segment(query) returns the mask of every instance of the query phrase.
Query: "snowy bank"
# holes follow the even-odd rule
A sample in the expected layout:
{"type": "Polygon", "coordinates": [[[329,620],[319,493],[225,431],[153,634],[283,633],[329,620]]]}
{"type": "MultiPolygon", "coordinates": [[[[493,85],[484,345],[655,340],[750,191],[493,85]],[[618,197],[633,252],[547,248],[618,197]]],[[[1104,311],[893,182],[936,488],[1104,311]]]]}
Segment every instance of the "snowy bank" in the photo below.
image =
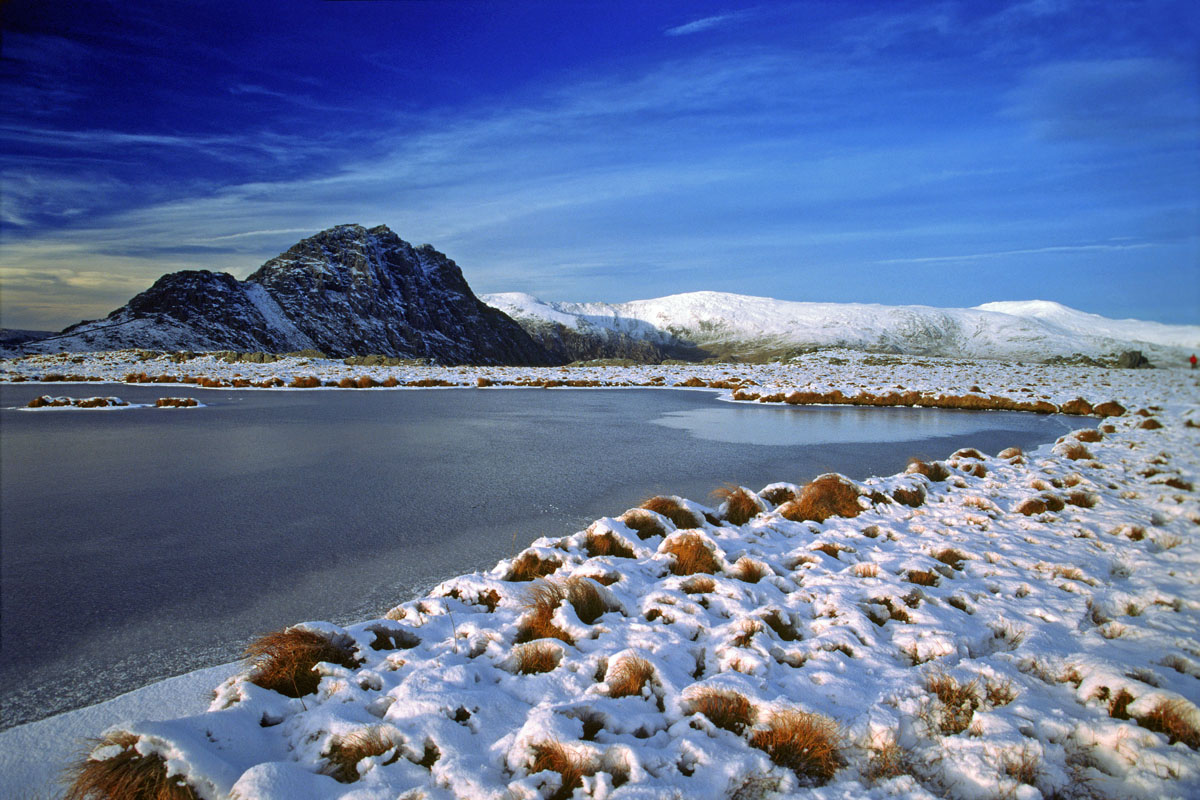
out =
{"type": "MultiPolygon", "coordinates": [[[[794,392],[997,397],[1054,404],[1118,402],[1124,413],[1079,419],[1079,431],[1028,454],[960,451],[941,461],[858,483],[830,477],[806,486],[731,487],[717,507],[674,497],[603,519],[568,537],[543,539],[491,571],[454,578],[379,618],[343,628],[313,621],[262,645],[256,660],[219,685],[206,712],[119,723],[92,756],[93,770],[155,764],[205,798],[541,798],[774,797],[1017,797],[1182,798],[1200,795],[1200,549],[1199,545],[1200,415],[1195,374],[1177,371],[1130,371],[825,354],[790,364],[557,370],[353,368],[338,363],[226,364],[210,357],[154,366],[217,380],[386,380],[486,387],[486,383],[704,384],[786,398],[794,392]],[[300,655],[305,642],[324,648],[314,669],[286,669],[278,657],[300,655]]],[[[130,362],[107,356],[74,365],[81,373],[113,380],[130,362]]],[[[4,374],[41,378],[42,362],[4,363],[4,374]]]]}

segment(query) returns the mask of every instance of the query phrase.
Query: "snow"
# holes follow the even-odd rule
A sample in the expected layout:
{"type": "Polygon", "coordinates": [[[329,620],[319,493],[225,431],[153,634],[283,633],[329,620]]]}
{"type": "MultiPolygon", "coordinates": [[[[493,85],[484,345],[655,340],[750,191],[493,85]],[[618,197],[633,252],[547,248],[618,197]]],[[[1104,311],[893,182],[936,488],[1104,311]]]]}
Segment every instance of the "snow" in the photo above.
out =
{"type": "Polygon", "coordinates": [[[700,346],[739,342],[754,347],[846,346],[950,356],[1036,360],[1079,353],[1092,356],[1113,355],[1125,349],[1145,349],[1149,356],[1181,363],[1191,349],[1200,349],[1200,326],[1167,325],[1133,320],[1111,320],[1044,301],[990,303],[968,309],[847,303],[798,302],[707,291],[616,304],[545,302],[525,293],[484,294],[480,299],[522,322],[555,323],[590,333],[620,332],[665,344],[683,340],[700,346]]]}
{"type": "MultiPolygon", "coordinates": [[[[772,505],[741,526],[720,521],[723,509],[680,500],[701,515],[695,530],[720,565],[710,591],[697,591],[664,548],[676,526],[661,517],[662,532],[641,538],[616,509],[584,530],[535,542],[530,552],[562,562],[553,577],[593,580],[607,610],[590,623],[564,603],[552,619],[575,643],[550,640],[558,665],[544,673],[520,674],[515,657],[530,583],[506,580],[512,562],[450,580],[378,618],[342,628],[314,621],[302,627],[355,642],[356,667],[321,664],[318,692],[295,700],[253,684],[243,664],[154,687],[103,705],[0,733],[0,794],[42,792],[70,749],[63,741],[113,728],[139,737],[138,752],[158,754],[204,798],[545,798],[561,784],[557,773],[532,771],[534,748],[555,740],[589,767],[575,798],[726,798],[734,796],[845,798],[1183,798],[1200,796],[1200,753],[1137,723],[1164,700],[1175,702],[1183,718],[1200,725],[1200,498],[1200,408],[1196,373],[1182,370],[1122,370],[869,355],[845,351],[811,354],[787,363],[557,369],[499,368],[348,367],[340,362],[291,358],[269,364],[229,363],[207,356],[181,361],[126,352],[83,358],[40,356],[0,362],[0,380],[31,379],[66,370],[114,381],[130,371],[163,376],[286,382],[305,374],[327,381],[358,375],[476,388],[480,380],[519,386],[580,379],[601,386],[733,381],[765,394],[804,391],[996,395],[1022,400],[1121,402],[1129,413],[1102,421],[1113,429],[1084,444],[1091,456],[1071,461],[1066,444],[1096,435],[1076,433],[1019,456],[945,454],[950,477],[939,482],[911,472],[865,480],[857,517],[794,523],[772,505]],[[752,733],[789,708],[824,715],[841,726],[840,766],[826,785],[817,787],[750,744],[752,733]],[[692,707],[705,688],[733,689],[750,700],[756,727],[742,733],[718,727],[692,707]],[[359,761],[352,784],[325,775],[334,743],[369,727],[379,730],[393,749],[359,761]],[[637,694],[614,697],[615,667],[634,655],[651,663],[652,678],[637,694]],[[589,539],[608,532],[633,550],[633,558],[589,554],[589,539]],[[926,500],[916,507],[879,501],[903,488],[925,490],[926,500]],[[1065,501],[1061,508],[1027,516],[1017,507],[1034,496],[1065,501]],[[934,684],[966,687],[956,702],[938,698],[934,684]],[[890,744],[897,757],[895,775],[878,767],[890,744]],[[766,568],[755,583],[740,569],[752,561],[766,568]],[[206,708],[197,697],[215,687],[216,696],[206,708]],[[1126,691],[1126,713],[1109,714],[1126,691]],[[928,573],[930,586],[912,581],[914,572],[928,573]]],[[[1100,420],[1078,416],[1078,431],[1094,429],[1100,420]]]]}

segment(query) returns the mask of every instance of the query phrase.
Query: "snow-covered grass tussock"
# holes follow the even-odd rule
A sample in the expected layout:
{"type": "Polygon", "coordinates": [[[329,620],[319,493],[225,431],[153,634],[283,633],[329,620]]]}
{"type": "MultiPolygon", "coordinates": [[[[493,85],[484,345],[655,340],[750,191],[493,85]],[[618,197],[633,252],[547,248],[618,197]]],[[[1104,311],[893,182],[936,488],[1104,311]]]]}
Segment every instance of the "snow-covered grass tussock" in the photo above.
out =
{"type": "MultiPolygon", "coordinates": [[[[1094,370],[856,357],[832,366],[826,356],[788,365],[697,367],[690,375],[667,367],[565,373],[571,379],[671,384],[690,378],[758,386],[766,393],[915,391],[922,396],[996,396],[1054,404],[1116,402],[1127,410],[1030,452],[957,452],[902,473],[859,481],[827,475],[840,496],[833,513],[790,520],[783,508],[802,499],[812,483],[728,488],[715,509],[680,497],[662,497],[563,538],[545,538],[489,571],[457,577],[373,620],[342,628],[319,622],[294,627],[339,645],[345,658],[319,661],[308,670],[316,685],[306,694],[263,687],[256,662],[217,688],[210,710],[188,718],[120,725],[83,763],[120,765],[149,758],[166,777],[204,798],[707,798],[811,796],[825,798],[1186,798],[1200,795],[1200,497],[1200,410],[1195,377],[1187,372],[1094,370]]],[[[477,378],[541,381],[557,371],[479,369],[396,376],[399,383],[429,378],[475,388],[477,378]]],[[[4,364],[10,375],[46,368],[29,360],[4,364]]],[[[254,381],[295,376],[273,364],[254,381]]]]}

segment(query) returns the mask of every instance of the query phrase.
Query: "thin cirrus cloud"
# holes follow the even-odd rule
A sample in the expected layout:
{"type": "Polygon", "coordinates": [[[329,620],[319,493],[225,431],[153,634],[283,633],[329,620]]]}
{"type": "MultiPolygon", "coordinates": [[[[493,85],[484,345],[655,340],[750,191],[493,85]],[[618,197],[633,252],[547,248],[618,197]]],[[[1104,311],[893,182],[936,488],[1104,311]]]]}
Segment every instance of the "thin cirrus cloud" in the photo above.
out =
{"type": "Polygon", "coordinates": [[[664,31],[664,35],[676,37],[689,35],[704,32],[718,27],[725,26],[744,19],[750,15],[750,11],[740,11],[704,17],[681,25],[668,28],[664,31]]]}

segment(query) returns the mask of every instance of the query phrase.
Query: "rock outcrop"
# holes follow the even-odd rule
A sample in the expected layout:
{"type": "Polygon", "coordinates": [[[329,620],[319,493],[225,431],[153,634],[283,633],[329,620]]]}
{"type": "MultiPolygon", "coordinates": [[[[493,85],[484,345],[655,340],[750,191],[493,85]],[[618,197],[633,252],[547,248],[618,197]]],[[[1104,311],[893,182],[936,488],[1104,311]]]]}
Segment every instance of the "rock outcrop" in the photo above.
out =
{"type": "Polygon", "coordinates": [[[481,302],[470,289],[456,263],[427,244],[415,248],[384,226],[367,229],[358,225],[340,225],[306,239],[266,263],[244,281],[211,271],[183,271],[162,276],[153,286],[101,320],[80,323],[31,346],[39,352],[105,350],[132,347],[171,350],[222,350],[280,352],[314,349],[335,357],[375,354],[392,357],[428,359],[443,364],[494,364],[545,365],[563,361],[536,343],[508,315],[481,302]]]}

